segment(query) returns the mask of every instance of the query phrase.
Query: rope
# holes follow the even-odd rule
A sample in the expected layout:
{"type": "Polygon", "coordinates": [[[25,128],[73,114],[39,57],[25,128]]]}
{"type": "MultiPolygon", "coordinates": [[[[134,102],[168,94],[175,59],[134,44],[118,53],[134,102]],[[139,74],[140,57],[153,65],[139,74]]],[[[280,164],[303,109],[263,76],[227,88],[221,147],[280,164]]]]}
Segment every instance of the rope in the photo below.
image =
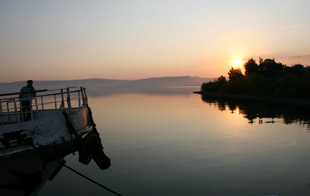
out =
{"type": "Polygon", "coordinates": [[[88,180],[101,187],[109,191],[110,192],[115,194],[116,195],[120,196],[122,195],[108,188],[101,184],[100,184],[97,182],[93,180],[79,172],[70,167],[65,164],[64,163],[64,167],[65,167],[77,174],[88,180]]]}

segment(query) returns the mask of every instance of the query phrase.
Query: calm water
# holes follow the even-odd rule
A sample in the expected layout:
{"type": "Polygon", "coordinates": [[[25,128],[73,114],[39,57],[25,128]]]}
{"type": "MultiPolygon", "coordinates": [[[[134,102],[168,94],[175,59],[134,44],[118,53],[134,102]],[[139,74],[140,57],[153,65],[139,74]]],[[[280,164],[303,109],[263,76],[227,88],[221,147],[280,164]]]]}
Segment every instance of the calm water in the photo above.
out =
{"type": "MultiPolygon", "coordinates": [[[[107,170],[101,170],[92,162],[86,166],[79,163],[77,155],[70,155],[65,158],[69,166],[123,195],[157,195],[218,195],[251,196],[270,195],[289,196],[296,195],[301,196],[310,194],[310,132],[307,119],[303,119],[304,113],[291,116],[295,111],[288,108],[287,116],[276,108],[264,104],[257,109],[248,109],[252,106],[238,106],[238,103],[227,103],[223,101],[218,102],[211,98],[203,101],[199,95],[189,94],[185,95],[162,95],[128,94],[89,97],[89,101],[97,127],[100,132],[106,154],[111,158],[112,166],[107,170]],[[272,112],[267,112],[268,108],[272,108],[272,112]]],[[[47,182],[38,196],[71,195],[114,195],[78,176],[64,167],[52,182],[47,182]]]]}

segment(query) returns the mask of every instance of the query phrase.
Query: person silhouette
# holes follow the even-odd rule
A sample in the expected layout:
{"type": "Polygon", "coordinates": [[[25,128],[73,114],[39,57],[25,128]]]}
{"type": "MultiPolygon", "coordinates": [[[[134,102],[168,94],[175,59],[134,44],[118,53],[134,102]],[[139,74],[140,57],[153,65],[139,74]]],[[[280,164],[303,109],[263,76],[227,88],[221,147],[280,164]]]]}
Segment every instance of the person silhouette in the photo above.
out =
{"type": "Polygon", "coordinates": [[[19,96],[19,98],[21,106],[21,113],[22,113],[21,117],[23,121],[27,121],[31,120],[31,111],[32,101],[32,97],[36,96],[35,88],[33,86],[33,82],[32,80],[28,80],[27,83],[27,85],[21,88],[19,96]]]}

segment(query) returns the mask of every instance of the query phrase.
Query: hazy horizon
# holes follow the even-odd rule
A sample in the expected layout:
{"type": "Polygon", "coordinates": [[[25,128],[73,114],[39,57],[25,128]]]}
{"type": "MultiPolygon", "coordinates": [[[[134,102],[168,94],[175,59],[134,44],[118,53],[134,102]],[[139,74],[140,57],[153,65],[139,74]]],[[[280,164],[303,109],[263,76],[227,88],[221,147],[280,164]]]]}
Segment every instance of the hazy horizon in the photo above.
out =
{"type": "MultiPolygon", "coordinates": [[[[196,77],[185,76],[181,77],[167,77],[147,78],[135,80],[120,80],[98,79],[67,80],[56,80],[34,81],[34,86],[36,90],[48,89],[50,90],[63,88],[77,86],[82,86],[86,88],[88,95],[104,95],[117,94],[132,93],[155,94],[190,94],[194,91],[200,90],[200,87],[203,82],[208,82],[215,79],[213,78],[202,78],[196,77]]],[[[22,87],[26,85],[26,81],[17,81],[19,82],[0,83],[0,94],[3,94],[15,92],[17,93],[22,87]]]]}
{"type": "MultiPolygon", "coordinates": [[[[76,81],[99,80],[103,80],[120,81],[135,81],[153,79],[171,78],[183,78],[187,77],[192,78],[207,79],[212,80],[217,78],[219,77],[208,77],[190,76],[185,75],[183,76],[163,76],[151,77],[132,79],[127,79],[109,78],[86,78],[68,79],[64,79],[56,80],[58,79],[44,80],[33,80],[35,84],[35,82],[59,82],[76,81]]],[[[25,80],[19,80],[7,82],[0,82],[0,84],[13,83],[20,83],[24,82],[26,85],[27,80],[30,79],[32,80],[32,79],[33,78],[29,78],[25,80]]]]}
{"type": "Polygon", "coordinates": [[[161,76],[181,76],[188,75],[209,78],[214,78],[227,73],[231,67],[241,67],[244,62],[251,58],[273,58],[277,61],[289,66],[300,63],[306,66],[310,65],[309,37],[310,31],[309,17],[310,0],[278,0],[270,1],[264,0],[256,1],[234,0],[211,1],[197,0],[190,1],[180,0],[169,0],[145,1],[141,0],[123,1],[89,0],[45,1],[33,0],[23,1],[0,1],[0,62],[1,66],[0,83],[26,80],[30,78],[34,80],[71,80],[91,78],[99,78],[133,80],[143,78],[151,78],[161,76]]]}

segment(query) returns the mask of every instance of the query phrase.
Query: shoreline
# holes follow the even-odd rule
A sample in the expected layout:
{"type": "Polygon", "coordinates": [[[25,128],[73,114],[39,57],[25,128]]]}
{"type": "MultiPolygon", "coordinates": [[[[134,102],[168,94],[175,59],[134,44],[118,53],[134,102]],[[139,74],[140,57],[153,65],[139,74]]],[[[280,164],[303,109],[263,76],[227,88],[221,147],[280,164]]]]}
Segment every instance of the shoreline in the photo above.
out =
{"type": "Polygon", "coordinates": [[[255,101],[266,102],[276,104],[280,104],[298,106],[303,106],[310,107],[310,100],[300,99],[294,99],[279,97],[274,97],[270,96],[266,97],[259,97],[251,95],[230,94],[226,93],[212,92],[196,91],[192,92],[195,94],[199,94],[205,96],[212,96],[230,98],[235,99],[246,100],[255,101]]]}

